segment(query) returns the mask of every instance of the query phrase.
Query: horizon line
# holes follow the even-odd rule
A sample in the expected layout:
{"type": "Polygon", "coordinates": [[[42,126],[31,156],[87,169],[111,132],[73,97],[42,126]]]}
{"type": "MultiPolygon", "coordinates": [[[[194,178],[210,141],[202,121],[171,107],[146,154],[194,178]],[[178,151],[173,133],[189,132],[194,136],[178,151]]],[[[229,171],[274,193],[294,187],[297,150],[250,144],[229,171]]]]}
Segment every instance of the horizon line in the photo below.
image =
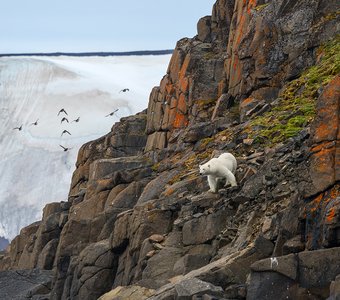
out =
{"type": "Polygon", "coordinates": [[[174,50],[172,49],[168,49],[164,50],[145,50],[129,51],[123,52],[125,51],[113,52],[103,52],[99,51],[93,52],[51,52],[33,53],[35,52],[29,53],[31,52],[23,53],[0,53],[0,57],[23,56],[116,56],[149,55],[159,55],[172,54],[174,50]]]}

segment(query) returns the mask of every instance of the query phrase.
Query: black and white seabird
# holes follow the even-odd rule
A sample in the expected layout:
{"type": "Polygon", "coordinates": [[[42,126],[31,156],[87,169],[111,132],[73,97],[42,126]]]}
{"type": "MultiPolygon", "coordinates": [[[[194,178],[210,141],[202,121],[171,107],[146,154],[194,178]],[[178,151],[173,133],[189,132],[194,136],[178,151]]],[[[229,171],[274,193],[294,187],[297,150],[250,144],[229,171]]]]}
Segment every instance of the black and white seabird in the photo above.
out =
{"type": "Polygon", "coordinates": [[[59,116],[59,114],[63,112],[64,113],[67,115],[68,115],[66,111],[64,111],[66,110],[62,108],[62,110],[61,108],[57,115],[59,116]]]}
{"type": "Polygon", "coordinates": [[[65,130],[64,129],[61,135],[61,136],[65,133],[69,134],[70,136],[71,134],[69,131],[65,130]]]}
{"type": "Polygon", "coordinates": [[[69,123],[68,119],[65,117],[62,118],[60,123],[63,123],[61,122],[65,121],[69,123]]]}
{"type": "Polygon", "coordinates": [[[20,132],[22,130],[22,126],[24,125],[19,126],[21,127],[17,127],[13,128],[13,130],[18,129],[20,132]]]}
{"type": "Polygon", "coordinates": [[[112,116],[120,109],[117,109],[107,115],[104,117],[112,116]]]}
{"type": "Polygon", "coordinates": [[[36,121],[30,124],[30,126],[34,125],[37,126],[38,125],[38,121],[39,119],[36,120],[36,121]]]}
{"type": "Polygon", "coordinates": [[[65,152],[72,149],[72,148],[65,147],[61,145],[58,145],[63,148],[65,152]]]}

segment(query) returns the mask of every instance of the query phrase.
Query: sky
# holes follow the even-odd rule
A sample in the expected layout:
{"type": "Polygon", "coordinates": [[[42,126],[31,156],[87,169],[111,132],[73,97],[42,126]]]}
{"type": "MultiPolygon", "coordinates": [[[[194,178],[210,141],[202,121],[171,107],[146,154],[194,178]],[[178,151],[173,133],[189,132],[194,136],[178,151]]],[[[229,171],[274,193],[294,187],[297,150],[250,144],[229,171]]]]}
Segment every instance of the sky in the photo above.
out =
{"type": "Polygon", "coordinates": [[[196,24],[199,18],[210,14],[215,0],[119,0],[61,0],[57,1],[47,0],[2,0],[0,14],[0,53],[55,52],[94,52],[101,51],[105,52],[147,50],[158,50],[173,49],[180,38],[187,37],[192,37],[197,34],[196,24]]]}

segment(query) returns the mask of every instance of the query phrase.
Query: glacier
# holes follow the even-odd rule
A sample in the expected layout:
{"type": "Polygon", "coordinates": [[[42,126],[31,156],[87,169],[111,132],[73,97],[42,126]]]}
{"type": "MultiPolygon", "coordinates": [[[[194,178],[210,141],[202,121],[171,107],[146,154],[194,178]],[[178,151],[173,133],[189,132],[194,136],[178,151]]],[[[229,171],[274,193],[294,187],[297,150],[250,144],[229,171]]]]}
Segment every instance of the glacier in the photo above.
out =
{"type": "Polygon", "coordinates": [[[147,107],[149,94],[153,86],[158,85],[160,79],[165,74],[171,55],[149,55],[141,56],[75,57],[61,56],[51,57],[35,56],[1,57],[0,62],[0,195],[0,235],[11,240],[18,234],[21,228],[41,218],[42,209],[47,202],[66,201],[78,151],[81,145],[88,141],[95,139],[109,132],[113,124],[122,117],[139,112],[147,107]],[[68,114],[58,113],[63,107],[68,114]],[[120,109],[111,116],[105,117],[116,109],[120,109]],[[61,134],[63,130],[69,131],[71,135],[61,134]],[[69,122],[61,122],[62,117],[68,118],[69,122]],[[71,149],[64,152],[60,145],[71,149]],[[22,126],[22,131],[13,128],[22,126]],[[126,92],[120,92],[126,88],[130,90],[126,92]],[[71,122],[78,118],[80,122],[71,122]],[[31,124],[37,121],[37,125],[31,124]]]}

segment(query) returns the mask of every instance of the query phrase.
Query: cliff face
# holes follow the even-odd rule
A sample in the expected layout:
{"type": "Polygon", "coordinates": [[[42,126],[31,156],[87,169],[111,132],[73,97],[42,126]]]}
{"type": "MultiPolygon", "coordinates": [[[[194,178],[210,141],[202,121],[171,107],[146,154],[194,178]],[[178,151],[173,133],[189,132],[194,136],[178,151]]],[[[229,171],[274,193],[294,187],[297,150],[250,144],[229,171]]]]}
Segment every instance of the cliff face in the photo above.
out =
{"type": "Polygon", "coordinates": [[[147,111],[121,120],[106,136],[86,144],[80,149],[67,203],[51,203],[45,207],[42,221],[28,226],[12,241],[9,252],[0,258],[1,269],[37,269],[52,270],[51,290],[47,296],[51,299],[96,299],[114,287],[103,299],[198,299],[205,294],[222,299],[324,299],[339,292],[340,220],[339,164],[340,79],[339,2],[334,0],[296,1],[217,0],[211,15],[198,20],[198,36],[179,41],[173,54],[167,73],[151,93],[147,111]],[[216,194],[209,193],[206,179],[198,175],[198,164],[224,151],[232,152],[238,159],[237,188],[222,189],[216,194]]]}

